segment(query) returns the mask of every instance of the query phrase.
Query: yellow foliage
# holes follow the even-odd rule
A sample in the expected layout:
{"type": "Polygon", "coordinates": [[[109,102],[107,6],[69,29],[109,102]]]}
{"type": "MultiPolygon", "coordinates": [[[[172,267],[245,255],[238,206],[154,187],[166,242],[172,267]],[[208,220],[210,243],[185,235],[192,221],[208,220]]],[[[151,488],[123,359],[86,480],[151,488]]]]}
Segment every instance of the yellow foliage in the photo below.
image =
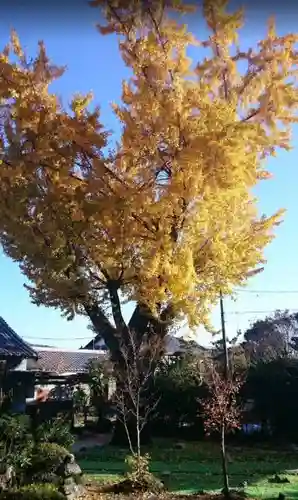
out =
{"type": "MultiPolygon", "coordinates": [[[[264,160],[279,148],[290,149],[291,124],[297,121],[297,37],[293,33],[279,38],[271,19],[267,37],[253,49],[241,50],[237,34],[244,21],[243,12],[227,13],[225,0],[206,0],[202,11],[210,31],[209,40],[200,40],[164,9],[163,2],[113,1],[96,0],[93,5],[104,9],[107,25],[100,28],[101,33],[120,33],[119,51],[134,75],[122,85],[122,104],[113,104],[113,110],[124,128],[115,151],[106,153],[108,134],[101,123],[99,110],[89,111],[90,96],[74,95],[70,111],[63,109],[57,96],[49,91],[49,84],[64,71],[50,64],[42,43],[34,63],[27,62],[16,34],[12,35],[10,47],[0,54],[1,75],[0,98],[3,114],[1,130],[0,209],[1,242],[6,253],[20,264],[22,271],[32,283],[31,296],[36,303],[59,307],[71,317],[74,311],[83,312],[91,302],[116,306],[111,291],[116,289],[124,300],[135,300],[147,306],[156,315],[170,305],[177,317],[186,316],[191,325],[207,323],[210,308],[218,299],[219,291],[229,294],[235,285],[240,286],[263,260],[263,250],[273,237],[273,229],[281,219],[281,212],[268,218],[259,217],[251,191],[258,181],[270,177],[264,166],[264,160]],[[190,45],[208,49],[208,56],[197,63],[196,69],[186,54],[190,45]],[[8,51],[12,49],[19,62],[13,62],[8,51]]],[[[181,1],[173,0],[170,7],[182,14],[190,10],[181,1]]]]}

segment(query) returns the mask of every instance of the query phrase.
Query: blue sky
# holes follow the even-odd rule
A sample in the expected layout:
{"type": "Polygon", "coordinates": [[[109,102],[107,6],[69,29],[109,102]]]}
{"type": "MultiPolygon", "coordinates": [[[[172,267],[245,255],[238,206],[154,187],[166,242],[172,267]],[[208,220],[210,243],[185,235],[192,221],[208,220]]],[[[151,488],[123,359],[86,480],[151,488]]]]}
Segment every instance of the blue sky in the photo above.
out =
{"type": "MultiPolygon", "coordinates": [[[[82,0],[76,0],[75,8],[70,8],[68,3],[61,0],[61,8],[56,3],[54,8],[38,7],[28,9],[20,0],[15,0],[12,8],[10,0],[6,0],[0,3],[0,43],[3,47],[8,40],[10,28],[16,29],[29,55],[34,55],[38,40],[44,40],[50,57],[56,64],[67,65],[67,70],[64,75],[55,85],[54,89],[67,104],[72,93],[93,91],[97,102],[101,105],[102,115],[106,128],[113,130],[116,136],[119,132],[119,126],[110,110],[110,102],[119,99],[122,79],[127,77],[128,73],[119,55],[116,38],[108,36],[104,38],[98,34],[94,27],[98,19],[98,12],[90,7],[82,0]]],[[[266,251],[267,264],[263,273],[250,281],[246,291],[241,292],[236,302],[229,300],[225,300],[227,332],[233,335],[238,328],[245,329],[251,321],[265,315],[262,311],[269,312],[277,308],[298,310],[298,292],[297,231],[298,209],[297,197],[298,175],[297,163],[298,129],[294,131],[293,142],[294,149],[289,153],[281,152],[276,159],[269,161],[268,168],[274,175],[273,180],[265,182],[257,188],[261,211],[268,215],[282,207],[287,210],[284,222],[276,232],[276,238],[266,251]],[[255,293],[254,290],[269,291],[278,291],[279,293],[255,293]]],[[[93,335],[87,328],[88,322],[80,316],[70,323],[62,318],[58,310],[48,309],[31,304],[27,292],[23,287],[24,279],[16,265],[0,253],[0,315],[22,336],[32,342],[75,348],[85,344],[93,335]]],[[[262,9],[255,6],[247,12],[247,23],[242,35],[242,40],[246,46],[252,45],[265,34],[265,19],[272,13],[267,2],[262,9]]],[[[280,5],[276,16],[278,31],[283,33],[297,30],[297,8],[288,5],[283,9],[280,5]]],[[[200,24],[198,15],[193,15],[187,20],[190,29],[200,35],[203,29],[200,24]]],[[[211,339],[206,333],[199,331],[197,340],[205,344],[211,339]]],[[[219,311],[216,307],[213,314],[214,325],[219,328],[219,311]]],[[[126,312],[129,317],[132,308],[128,307],[126,312]]]]}

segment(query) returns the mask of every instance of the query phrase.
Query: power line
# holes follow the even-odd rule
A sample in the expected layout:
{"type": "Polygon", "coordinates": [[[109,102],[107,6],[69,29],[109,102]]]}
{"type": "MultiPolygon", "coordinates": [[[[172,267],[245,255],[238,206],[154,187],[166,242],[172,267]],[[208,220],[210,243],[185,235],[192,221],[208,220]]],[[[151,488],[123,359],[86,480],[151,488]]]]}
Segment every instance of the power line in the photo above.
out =
{"type": "Polygon", "coordinates": [[[89,337],[71,337],[71,336],[63,338],[59,337],[38,337],[26,336],[23,338],[30,340],[38,340],[36,341],[45,340],[63,341],[76,340],[93,340],[89,337]]]}
{"type": "MultiPolygon", "coordinates": [[[[274,310],[261,310],[249,311],[251,310],[245,311],[226,311],[225,314],[235,315],[254,314],[269,314],[274,313],[278,310],[276,309],[272,309],[274,310]]],[[[294,309],[290,308],[289,309],[285,308],[285,310],[287,310],[290,312],[298,312],[298,309],[294,309]]]]}
{"type": "Polygon", "coordinates": [[[264,294],[298,294],[298,290],[253,290],[239,289],[235,289],[236,292],[245,293],[264,294]]]}

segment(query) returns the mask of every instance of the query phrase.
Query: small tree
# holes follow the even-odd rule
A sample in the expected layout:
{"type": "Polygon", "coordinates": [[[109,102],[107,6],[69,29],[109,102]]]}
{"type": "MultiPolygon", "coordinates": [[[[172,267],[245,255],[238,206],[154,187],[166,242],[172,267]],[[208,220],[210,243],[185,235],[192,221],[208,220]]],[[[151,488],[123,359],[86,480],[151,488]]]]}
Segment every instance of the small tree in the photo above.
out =
{"type": "Polygon", "coordinates": [[[78,412],[79,413],[83,413],[84,419],[84,425],[86,425],[90,403],[90,397],[84,389],[79,383],[74,389],[73,394],[73,396],[74,414],[78,412]]]}
{"type": "Polygon", "coordinates": [[[88,369],[90,394],[90,399],[91,405],[95,408],[97,416],[100,422],[103,418],[107,407],[109,396],[109,389],[110,377],[112,370],[112,368],[109,360],[100,360],[92,359],[88,365],[88,369]]]}
{"type": "Polygon", "coordinates": [[[237,401],[237,396],[243,383],[240,378],[225,377],[212,365],[208,375],[209,396],[206,400],[201,401],[203,413],[205,418],[204,423],[205,430],[208,435],[215,432],[219,432],[221,440],[222,469],[224,484],[224,493],[228,498],[230,489],[229,484],[228,469],[226,451],[226,434],[240,427],[240,419],[241,411],[237,401]]]}
{"type": "Polygon", "coordinates": [[[152,383],[153,377],[158,361],[160,354],[160,342],[157,336],[151,336],[145,340],[144,336],[140,339],[133,331],[128,331],[129,339],[121,344],[121,354],[123,362],[120,368],[117,364],[115,369],[116,387],[116,391],[114,395],[115,404],[119,420],[123,423],[132,457],[128,457],[128,463],[134,474],[134,479],[144,482],[144,475],[148,473],[149,455],[141,456],[141,434],[145,426],[148,422],[149,417],[156,409],[159,399],[153,391],[152,383]]]}

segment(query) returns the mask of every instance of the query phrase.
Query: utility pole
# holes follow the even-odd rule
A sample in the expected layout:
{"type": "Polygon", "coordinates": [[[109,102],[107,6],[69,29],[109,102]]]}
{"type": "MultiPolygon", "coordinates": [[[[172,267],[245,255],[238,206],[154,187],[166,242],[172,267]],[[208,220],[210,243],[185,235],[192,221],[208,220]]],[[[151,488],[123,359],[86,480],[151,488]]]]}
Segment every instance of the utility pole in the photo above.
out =
{"type": "Polygon", "coordinates": [[[224,354],[224,366],[225,378],[228,379],[229,377],[229,359],[227,341],[225,323],[224,307],[222,291],[220,291],[220,304],[221,322],[222,338],[224,354]]]}
{"type": "MultiPolygon", "coordinates": [[[[224,490],[225,498],[229,498],[230,487],[229,484],[228,466],[226,452],[226,423],[225,416],[221,424],[221,444],[222,466],[224,482],[224,490]]],[[[220,289],[220,302],[221,324],[222,336],[224,355],[224,376],[226,381],[230,380],[229,379],[229,362],[227,342],[225,324],[224,307],[222,291],[220,289]]]]}

